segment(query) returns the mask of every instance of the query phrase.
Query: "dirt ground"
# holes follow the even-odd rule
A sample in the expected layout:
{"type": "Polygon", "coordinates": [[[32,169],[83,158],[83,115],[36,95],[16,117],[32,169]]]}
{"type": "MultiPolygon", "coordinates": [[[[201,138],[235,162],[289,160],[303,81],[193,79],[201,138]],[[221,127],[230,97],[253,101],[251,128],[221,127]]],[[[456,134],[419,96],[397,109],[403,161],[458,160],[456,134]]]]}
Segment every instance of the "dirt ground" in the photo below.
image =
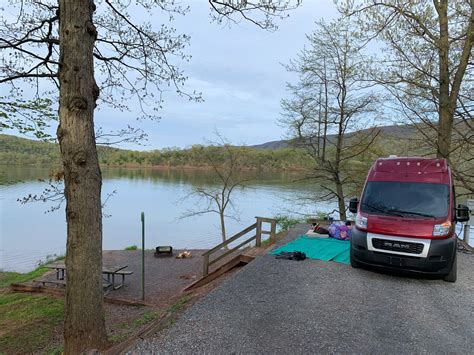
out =
{"type": "MultiPolygon", "coordinates": [[[[154,251],[145,251],[145,302],[156,306],[163,307],[169,305],[182,290],[201,276],[203,260],[201,256],[206,250],[188,250],[191,254],[193,258],[185,259],[176,259],[174,256],[170,257],[154,257],[154,251]]],[[[103,262],[105,266],[110,265],[128,265],[126,269],[134,273],[126,277],[124,286],[117,290],[110,291],[108,296],[112,298],[121,298],[131,300],[141,300],[141,250],[133,251],[103,251],[103,262]]],[[[176,256],[182,250],[177,250],[173,252],[176,256]]]]}

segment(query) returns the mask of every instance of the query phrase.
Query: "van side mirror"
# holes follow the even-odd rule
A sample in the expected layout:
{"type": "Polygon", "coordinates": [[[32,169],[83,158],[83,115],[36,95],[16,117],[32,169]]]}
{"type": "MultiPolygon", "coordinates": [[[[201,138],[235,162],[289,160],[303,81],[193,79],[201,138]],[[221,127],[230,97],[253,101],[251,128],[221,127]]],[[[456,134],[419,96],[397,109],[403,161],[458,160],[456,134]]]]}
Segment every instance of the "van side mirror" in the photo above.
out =
{"type": "Polygon", "coordinates": [[[470,217],[469,215],[470,211],[468,207],[465,205],[459,204],[457,208],[454,210],[456,211],[455,220],[458,222],[465,222],[469,221],[470,217]]]}
{"type": "Polygon", "coordinates": [[[351,198],[349,202],[349,211],[353,213],[357,213],[358,206],[359,202],[359,199],[357,198],[351,198]]]}

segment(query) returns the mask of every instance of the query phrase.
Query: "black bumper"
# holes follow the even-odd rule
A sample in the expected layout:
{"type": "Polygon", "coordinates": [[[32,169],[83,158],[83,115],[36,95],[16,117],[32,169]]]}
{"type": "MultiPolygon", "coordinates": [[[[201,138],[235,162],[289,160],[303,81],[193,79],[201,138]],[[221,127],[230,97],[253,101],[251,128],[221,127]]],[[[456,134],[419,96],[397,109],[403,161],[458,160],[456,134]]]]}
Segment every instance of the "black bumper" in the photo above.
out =
{"type": "Polygon", "coordinates": [[[422,258],[414,256],[407,256],[367,250],[367,233],[354,228],[351,239],[351,259],[357,263],[394,270],[441,276],[447,275],[450,271],[452,266],[456,249],[457,241],[456,237],[437,240],[431,240],[430,247],[426,258],[422,258]]]}

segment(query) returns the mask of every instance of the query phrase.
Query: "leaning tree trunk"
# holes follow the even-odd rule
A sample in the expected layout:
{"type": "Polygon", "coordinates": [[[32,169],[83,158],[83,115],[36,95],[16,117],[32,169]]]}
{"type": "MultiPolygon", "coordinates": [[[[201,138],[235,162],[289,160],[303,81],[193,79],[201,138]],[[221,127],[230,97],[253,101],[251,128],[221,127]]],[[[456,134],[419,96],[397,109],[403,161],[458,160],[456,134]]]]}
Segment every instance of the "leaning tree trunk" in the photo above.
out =
{"type": "Polygon", "coordinates": [[[95,141],[93,115],[99,91],[94,79],[93,62],[93,48],[97,33],[92,22],[92,17],[95,7],[92,0],[59,0],[60,22],[59,32],[60,44],[60,67],[59,71],[60,91],[59,125],[57,135],[59,140],[64,172],[66,207],[67,233],[66,267],[67,271],[64,335],[64,349],[66,354],[74,354],[90,349],[102,349],[107,343],[104,317],[101,270],[102,266],[102,244],[101,177],[95,141]]]}
{"type": "Polygon", "coordinates": [[[343,93],[342,98],[342,102],[340,116],[338,126],[338,132],[336,140],[336,146],[335,161],[333,165],[334,173],[334,182],[335,184],[338,203],[339,216],[341,221],[346,221],[346,210],[345,206],[343,186],[341,180],[341,156],[343,144],[344,136],[344,129],[345,115],[344,111],[345,93],[343,93]]]}
{"type": "Polygon", "coordinates": [[[338,203],[339,217],[341,221],[346,221],[347,219],[345,203],[344,197],[343,186],[339,178],[340,177],[338,177],[335,183],[338,203]]]}

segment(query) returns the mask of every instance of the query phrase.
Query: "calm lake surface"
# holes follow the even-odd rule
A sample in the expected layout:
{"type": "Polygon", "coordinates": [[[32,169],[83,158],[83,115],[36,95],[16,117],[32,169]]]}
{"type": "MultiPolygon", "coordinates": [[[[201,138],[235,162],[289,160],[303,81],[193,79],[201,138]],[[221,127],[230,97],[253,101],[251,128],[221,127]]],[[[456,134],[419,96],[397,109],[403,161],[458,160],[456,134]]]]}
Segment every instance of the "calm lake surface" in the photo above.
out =
{"type": "MultiPolygon", "coordinates": [[[[131,245],[141,245],[141,234],[140,213],[145,211],[146,227],[146,248],[153,248],[159,245],[170,245],[176,248],[209,248],[221,242],[217,214],[212,213],[185,219],[180,218],[190,210],[196,210],[203,207],[204,202],[195,197],[186,198],[196,186],[216,187],[216,181],[211,172],[191,170],[115,169],[103,169],[103,199],[115,190],[116,192],[107,202],[103,213],[109,216],[103,220],[103,248],[107,250],[122,249],[131,245]]],[[[46,183],[37,180],[48,178],[49,169],[0,165],[0,269],[24,272],[33,269],[38,263],[54,255],[61,255],[65,254],[66,238],[66,227],[64,207],[57,211],[44,213],[55,204],[39,202],[21,204],[16,200],[30,194],[39,194],[47,187],[46,183]]],[[[250,180],[248,188],[235,190],[234,203],[239,212],[240,221],[227,220],[227,230],[229,236],[254,223],[254,216],[274,217],[278,214],[288,214],[303,213],[314,214],[318,211],[332,211],[335,205],[331,203],[302,205],[298,202],[311,196],[318,188],[315,183],[298,181],[298,176],[287,173],[245,173],[245,178],[250,180]]],[[[235,211],[229,210],[228,214],[235,215],[235,211]]]]}

